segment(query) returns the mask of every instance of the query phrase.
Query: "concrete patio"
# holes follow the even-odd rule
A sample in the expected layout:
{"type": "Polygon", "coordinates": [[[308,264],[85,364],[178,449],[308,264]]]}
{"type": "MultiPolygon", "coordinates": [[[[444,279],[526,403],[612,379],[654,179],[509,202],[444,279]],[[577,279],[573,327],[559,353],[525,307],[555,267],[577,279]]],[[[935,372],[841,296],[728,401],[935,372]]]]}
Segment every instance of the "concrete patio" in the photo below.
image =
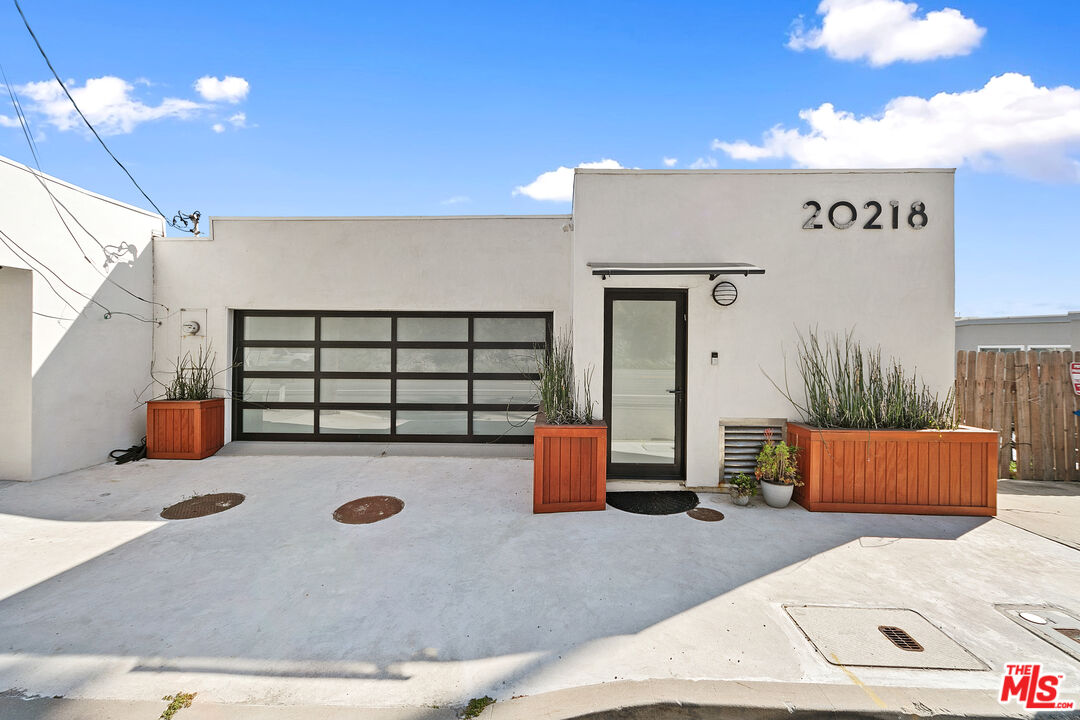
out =
{"type": "Polygon", "coordinates": [[[121,466],[104,465],[28,484],[0,486],[0,686],[9,695],[154,702],[175,691],[199,692],[198,703],[240,703],[251,706],[456,707],[485,694],[501,700],[606,683],[649,680],[762,681],[803,688],[812,682],[848,691],[857,686],[962,690],[983,698],[998,690],[1004,663],[1041,662],[1066,675],[1062,697],[1080,700],[1080,664],[996,612],[993,603],[1051,603],[1080,614],[1080,551],[996,519],[807,513],[800,508],[734,507],[725,495],[702,495],[702,505],[724,511],[723,522],[699,522],[684,515],[649,517],[615,511],[536,516],[531,513],[532,462],[513,458],[222,455],[201,462],[147,461],[121,466]],[[828,604],[914,608],[987,664],[985,672],[838,667],[825,662],[785,613],[784,604],[828,604]],[[350,499],[388,493],[405,501],[402,513],[372,526],[333,523],[331,511],[350,499]],[[160,509],[195,493],[244,492],[247,501],[228,512],[193,520],[163,521],[160,509]]]}

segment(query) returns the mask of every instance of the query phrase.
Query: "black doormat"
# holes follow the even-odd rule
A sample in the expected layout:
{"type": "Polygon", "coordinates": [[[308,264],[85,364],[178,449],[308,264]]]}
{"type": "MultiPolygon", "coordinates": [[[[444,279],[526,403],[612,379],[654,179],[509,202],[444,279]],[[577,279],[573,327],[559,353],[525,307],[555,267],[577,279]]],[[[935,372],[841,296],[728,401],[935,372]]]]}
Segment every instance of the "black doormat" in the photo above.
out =
{"type": "Polygon", "coordinates": [[[622,511],[638,514],[653,515],[664,515],[684,513],[696,507],[699,503],[699,499],[695,492],[688,491],[631,491],[627,492],[611,492],[606,495],[607,504],[622,511]]]}

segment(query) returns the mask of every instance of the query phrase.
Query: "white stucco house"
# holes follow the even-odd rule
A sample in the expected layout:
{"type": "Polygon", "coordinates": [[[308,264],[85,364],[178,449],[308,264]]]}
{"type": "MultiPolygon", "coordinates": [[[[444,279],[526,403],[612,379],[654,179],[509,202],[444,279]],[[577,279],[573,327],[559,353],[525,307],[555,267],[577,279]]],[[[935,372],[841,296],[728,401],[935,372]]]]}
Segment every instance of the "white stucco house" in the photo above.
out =
{"type": "MultiPolygon", "coordinates": [[[[916,366],[925,382],[944,394],[954,381],[953,171],[949,170],[578,170],[571,214],[535,216],[211,218],[205,236],[153,237],[153,300],[159,304],[153,335],[153,364],[159,373],[181,354],[211,345],[217,353],[223,389],[229,397],[226,441],[456,443],[482,454],[496,444],[531,442],[533,357],[559,332],[572,332],[578,374],[590,374],[593,398],[610,427],[609,478],[665,480],[693,487],[717,486],[734,454],[724,441],[724,426],[764,427],[795,414],[774,383],[794,378],[794,352],[800,330],[849,331],[916,366]]],[[[130,371],[120,408],[129,411],[131,391],[148,382],[144,357],[130,371]]],[[[110,357],[129,351],[118,344],[100,343],[110,357]]],[[[102,440],[100,453],[120,445],[102,440]]]]}
{"type": "Polygon", "coordinates": [[[1049,315],[986,317],[961,317],[956,319],[956,350],[983,351],[1043,351],[1080,350],[1080,310],[1067,313],[1049,315]]]}

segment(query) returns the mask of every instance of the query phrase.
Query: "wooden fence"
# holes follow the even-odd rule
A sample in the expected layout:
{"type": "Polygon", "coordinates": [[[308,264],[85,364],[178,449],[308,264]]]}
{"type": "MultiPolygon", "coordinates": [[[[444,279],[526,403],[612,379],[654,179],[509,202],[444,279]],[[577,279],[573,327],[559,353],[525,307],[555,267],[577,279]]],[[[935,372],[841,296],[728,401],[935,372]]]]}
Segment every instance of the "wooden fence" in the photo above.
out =
{"type": "Polygon", "coordinates": [[[999,434],[998,477],[1031,480],[1080,480],[1080,418],[1073,413],[1080,408],[1080,397],[1074,393],[1070,378],[1069,362],[1080,362],[1080,352],[1057,351],[997,352],[958,351],[956,362],[956,399],[958,415],[962,424],[996,430],[999,434]],[[1015,474],[1010,470],[1013,460],[1016,464],[1015,474]]]}

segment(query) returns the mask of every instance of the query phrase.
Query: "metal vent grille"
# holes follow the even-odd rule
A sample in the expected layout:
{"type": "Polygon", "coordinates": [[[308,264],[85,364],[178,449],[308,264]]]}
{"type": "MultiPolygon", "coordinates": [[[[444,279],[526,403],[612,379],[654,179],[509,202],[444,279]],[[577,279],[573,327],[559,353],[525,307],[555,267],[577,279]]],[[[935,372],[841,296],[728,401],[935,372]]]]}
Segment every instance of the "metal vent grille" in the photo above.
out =
{"type": "Polygon", "coordinates": [[[898,627],[892,626],[878,626],[878,630],[897,647],[905,651],[918,652],[922,652],[924,649],[913,637],[904,630],[898,627]]]}
{"type": "Polygon", "coordinates": [[[774,440],[784,439],[784,429],[787,421],[782,418],[734,418],[720,420],[720,464],[723,482],[728,482],[736,475],[742,473],[752,475],[756,465],[756,459],[765,440],[766,430],[772,430],[774,440]]]}

